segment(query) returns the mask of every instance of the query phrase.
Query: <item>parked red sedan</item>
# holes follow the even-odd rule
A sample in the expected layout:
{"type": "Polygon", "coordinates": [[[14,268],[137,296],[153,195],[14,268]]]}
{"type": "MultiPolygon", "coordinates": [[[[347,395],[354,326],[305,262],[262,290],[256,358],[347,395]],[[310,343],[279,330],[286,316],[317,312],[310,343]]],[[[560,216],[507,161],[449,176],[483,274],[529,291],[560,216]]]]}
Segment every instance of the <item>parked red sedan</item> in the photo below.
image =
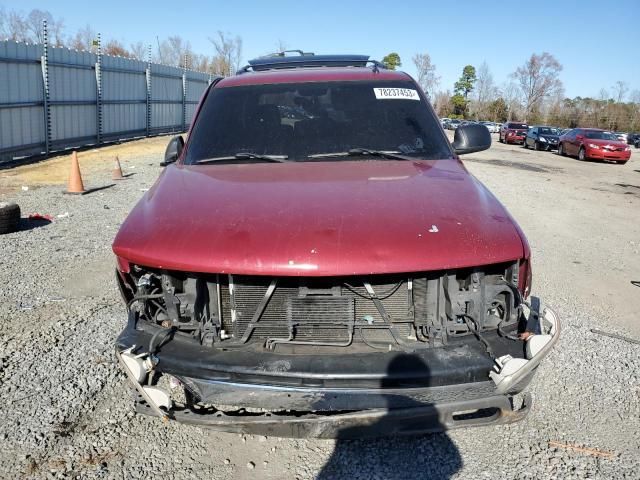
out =
{"type": "Polygon", "coordinates": [[[613,161],[624,165],[629,159],[631,154],[630,147],[625,143],[621,141],[612,133],[599,129],[593,129],[577,128],[569,131],[560,137],[558,149],[558,153],[564,156],[568,155],[573,156],[577,156],[579,160],[592,159],[599,159],[613,161]]]}
{"type": "Polygon", "coordinates": [[[522,144],[526,137],[528,129],[528,125],[524,123],[508,122],[503,124],[500,130],[499,135],[499,141],[503,143],[515,143],[522,144]]]}

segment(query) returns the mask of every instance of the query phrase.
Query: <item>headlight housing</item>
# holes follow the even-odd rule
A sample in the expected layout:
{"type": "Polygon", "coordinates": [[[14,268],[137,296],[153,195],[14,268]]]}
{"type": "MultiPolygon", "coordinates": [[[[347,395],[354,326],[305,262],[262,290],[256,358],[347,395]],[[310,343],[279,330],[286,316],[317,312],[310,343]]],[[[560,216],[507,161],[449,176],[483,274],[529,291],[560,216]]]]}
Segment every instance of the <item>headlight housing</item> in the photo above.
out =
{"type": "Polygon", "coordinates": [[[539,137],[539,141],[542,142],[547,143],[547,139],[544,137],[539,137]]]}
{"type": "Polygon", "coordinates": [[[600,148],[600,146],[596,144],[590,143],[588,145],[589,148],[598,149],[600,148]]]}

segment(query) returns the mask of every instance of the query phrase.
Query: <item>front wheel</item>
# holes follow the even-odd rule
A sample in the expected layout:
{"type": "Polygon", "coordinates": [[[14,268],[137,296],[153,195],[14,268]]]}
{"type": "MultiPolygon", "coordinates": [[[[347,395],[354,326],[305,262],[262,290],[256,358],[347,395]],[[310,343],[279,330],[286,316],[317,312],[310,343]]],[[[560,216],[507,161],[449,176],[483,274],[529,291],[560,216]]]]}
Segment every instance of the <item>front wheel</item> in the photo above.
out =
{"type": "Polygon", "coordinates": [[[535,151],[539,151],[540,149],[539,145],[537,141],[535,141],[534,144],[534,149],[535,151]]]}
{"type": "Polygon", "coordinates": [[[578,158],[580,161],[584,161],[586,158],[586,153],[584,147],[581,147],[578,154],[578,158]]]}
{"type": "Polygon", "coordinates": [[[562,156],[566,156],[566,154],[562,143],[559,143],[558,148],[558,154],[562,156]]]}

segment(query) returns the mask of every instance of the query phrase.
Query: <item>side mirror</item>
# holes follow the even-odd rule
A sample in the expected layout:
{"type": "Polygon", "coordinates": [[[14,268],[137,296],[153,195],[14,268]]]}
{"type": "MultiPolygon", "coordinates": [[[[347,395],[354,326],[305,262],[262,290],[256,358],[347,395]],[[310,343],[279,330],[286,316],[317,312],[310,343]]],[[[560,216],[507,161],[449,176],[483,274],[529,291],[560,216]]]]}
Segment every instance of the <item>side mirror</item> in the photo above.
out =
{"type": "Polygon", "coordinates": [[[184,140],[182,136],[176,136],[171,139],[165,151],[164,161],[159,164],[163,167],[175,162],[179,158],[182,151],[184,147],[184,140]]]}
{"type": "Polygon", "coordinates": [[[484,125],[474,124],[468,124],[460,126],[455,132],[453,144],[452,145],[456,154],[461,155],[485,150],[491,147],[491,136],[488,130],[484,125]]]}
{"type": "Polygon", "coordinates": [[[583,140],[584,138],[584,136],[582,135],[576,135],[576,140],[583,140]]]}

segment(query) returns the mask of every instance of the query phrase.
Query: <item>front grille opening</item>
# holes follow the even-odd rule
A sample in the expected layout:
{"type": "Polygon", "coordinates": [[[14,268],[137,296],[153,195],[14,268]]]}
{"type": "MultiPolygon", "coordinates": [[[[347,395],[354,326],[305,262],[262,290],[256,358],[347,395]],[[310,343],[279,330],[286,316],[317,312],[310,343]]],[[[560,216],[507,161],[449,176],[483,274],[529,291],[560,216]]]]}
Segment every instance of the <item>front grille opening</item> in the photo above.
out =
{"type": "Polygon", "coordinates": [[[198,338],[202,344],[224,348],[235,348],[250,344],[272,349],[288,346],[354,347],[358,351],[369,348],[386,350],[445,345],[459,337],[473,335],[477,337],[487,330],[497,330],[502,335],[521,327],[523,316],[518,294],[518,262],[488,266],[442,271],[342,277],[280,277],[221,274],[202,274],[148,269],[134,265],[129,276],[131,293],[128,305],[145,321],[198,338]]]}

